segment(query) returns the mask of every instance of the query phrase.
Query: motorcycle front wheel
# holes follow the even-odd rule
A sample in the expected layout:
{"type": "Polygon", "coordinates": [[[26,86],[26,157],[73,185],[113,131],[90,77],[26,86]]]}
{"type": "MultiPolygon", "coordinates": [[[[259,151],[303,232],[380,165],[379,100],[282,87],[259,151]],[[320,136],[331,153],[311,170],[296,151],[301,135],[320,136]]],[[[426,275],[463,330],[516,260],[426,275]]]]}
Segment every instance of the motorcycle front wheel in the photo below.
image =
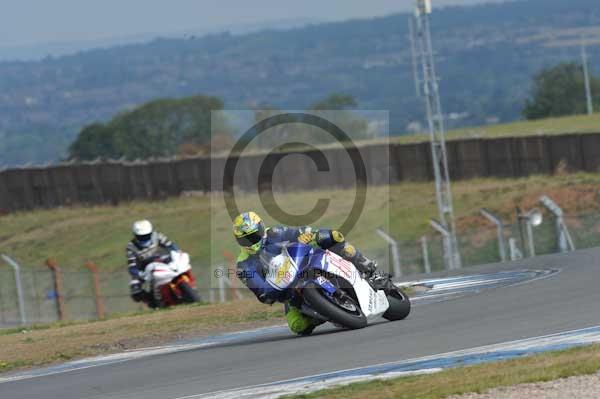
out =
{"type": "Polygon", "coordinates": [[[182,282],[178,284],[179,291],[180,289],[182,299],[184,303],[191,303],[200,302],[200,297],[196,290],[190,286],[187,282],[182,282]]]}
{"type": "Polygon", "coordinates": [[[367,326],[367,319],[357,303],[353,298],[346,294],[339,296],[331,296],[324,292],[322,288],[311,282],[309,282],[303,290],[303,296],[310,306],[321,315],[329,319],[332,323],[343,326],[350,329],[359,329],[367,326]]]}

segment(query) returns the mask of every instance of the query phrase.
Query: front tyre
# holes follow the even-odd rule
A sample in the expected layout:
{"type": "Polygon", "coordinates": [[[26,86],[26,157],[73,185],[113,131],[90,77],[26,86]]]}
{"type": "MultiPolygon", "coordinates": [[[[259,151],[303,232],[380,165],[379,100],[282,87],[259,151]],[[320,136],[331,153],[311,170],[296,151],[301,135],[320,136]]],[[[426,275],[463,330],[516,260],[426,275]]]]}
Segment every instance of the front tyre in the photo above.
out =
{"type": "Polygon", "coordinates": [[[409,314],[411,309],[411,303],[409,297],[403,292],[399,289],[395,288],[386,292],[386,294],[389,304],[388,310],[384,313],[382,317],[390,321],[394,321],[401,320],[405,319],[409,314]]]}
{"type": "Polygon", "coordinates": [[[184,303],[191,303],[200,302],[200,297],[196,290],[190,286],[187,282],[182,282],[178,284],[178,287],[181,293],[181,297],[184,303]]]}
{"type": "Polygon", "coordinates": [[[310,306],[321,315],[329,319],[332,323],[343,326],[350,329],[359,329],[367,326],[367,319],[366,317],[354,299],[344,293],[341,297],[333,297],[324,292],[322,288],[311,282],[309,282],[303,290],[303,296],[310,306]]]}

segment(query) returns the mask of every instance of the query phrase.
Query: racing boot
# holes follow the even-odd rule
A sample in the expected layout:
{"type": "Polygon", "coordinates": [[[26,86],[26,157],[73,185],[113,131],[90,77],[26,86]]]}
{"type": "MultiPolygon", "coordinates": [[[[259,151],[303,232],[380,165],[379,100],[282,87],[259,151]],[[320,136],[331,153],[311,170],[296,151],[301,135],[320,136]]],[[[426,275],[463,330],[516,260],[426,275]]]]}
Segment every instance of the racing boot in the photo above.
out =
{"type": "Polygon", "coordinates": [[[393,283],[391,275],[387,273],[383,272],[376,272],[368,280],[373,289],[378,290],[384,290],[386,293],[392,290],[396,289],[393,283]]]}
{"type": "Polygon", "coordinates": [[[303,336],[307,336],[311,334],[316,327],[324,323],[325,322],[310,317],[302,313],[299,308],[295,306],[288,302],[285,305],[285,313],[288,325],[291,331],[299,335],[303,336]]]}
{"type": "Polygon", "coordinates": [[[364,274],[367,279],[369,279],[374,276],[377,270],[377,262],[366,257],[360,253],[357,253],[357,255],[353,261],[353,263],[357,268],[360,271],[364,274]]]}
{"type": "Polygon", "coordinates": [[[377,263],[374,261],[364,256],[361,252],[357,251],[355,247],[347,242],[343,242],[331,248],[332,252],[338,253],[341,256],[346,260],[351,262],[363,275],[367,279],[373,275],[377,269],[377,263]],[[338,248],[338,246],[342,246],[342,248],[338,248]]]}

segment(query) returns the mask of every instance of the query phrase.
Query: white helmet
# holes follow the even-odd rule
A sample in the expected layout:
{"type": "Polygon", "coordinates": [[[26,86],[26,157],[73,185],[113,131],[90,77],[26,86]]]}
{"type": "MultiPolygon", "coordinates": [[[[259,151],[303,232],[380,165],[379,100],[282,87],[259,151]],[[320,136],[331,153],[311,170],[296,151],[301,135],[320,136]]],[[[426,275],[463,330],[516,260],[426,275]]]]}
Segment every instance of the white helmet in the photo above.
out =
{"type": "Polygon", "coordinates": [[[153,227],[150,221],[146,220],[141,220],[134,223],[132,228],[135,238],[140,245],[144,247],[149,245],[151,243],[153,232],[153,227]]]}

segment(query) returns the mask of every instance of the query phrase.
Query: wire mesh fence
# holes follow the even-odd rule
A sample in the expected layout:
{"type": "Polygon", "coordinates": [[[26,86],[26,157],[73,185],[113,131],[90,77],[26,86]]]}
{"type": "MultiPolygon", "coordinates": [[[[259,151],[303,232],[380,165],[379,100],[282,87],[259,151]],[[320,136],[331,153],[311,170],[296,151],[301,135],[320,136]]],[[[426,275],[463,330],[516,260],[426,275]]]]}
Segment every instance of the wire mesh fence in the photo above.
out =
{"type": "MultiPolygon", "coordinates": [[[[141,310],[145,306],[130,300],[128,284],[129,277],[126,271],[98,273],[99,297],[95,296],[94,276],[91,270],[61,270],[61,293],[57,292],[56,276],[47,268],[22,267],[21,272],[21,281],[24,298],[24,308],[28,323],[46,323],[60,320],[59,297],[63,302],[63,320],[89,320],[99,318],[99,302],[107,316],[141,310]]],[[[481,223],[469,228],[462,228],[458,237],[463,267],[502,261],[496,228],[482,219],[481,223]]],[[[425,247],[422,239],[398,242],[403,276],[444,270],[443,241],[440,235],[430,234],[425,237],[425,247]]],[[[17,286],[14,271],[0,262],[0,327],[15,326],[21,324],[17,286]]],[[[600,245],[600,214],[564,216],[564,223],[568,228],[577,249],[589,248],[600,245]]],[[[542,225],[533,228],[533,245],[536,255],[557,253],[561,250],[555,219],[547,212],[542,225]]],[[[199,281],[199,291],[204,300],[211,301],[240,296],[241,283],[234,281],[233,288],[224,293],[207,283],[213,268],[199,267],[194,269],[199,281]]],[[[513,223],[505,226],[503,238],[507,244],[512,237],[524,256],[530,256],[528,234],[524,224],[513,223]]],[[[371,256],[381,261],[381,269],[391,272],[390,254],[378,249],[371,256]]],[[[506,258],[510,258],[505,244],[506,258]]]]}
{"type": "MultiPolygon", "coordinates": [[[[24,312],[28,324],[47,323],[65,320],[91,320],[112,315],[139,311],[146,308],[144,304],[135,302],[130,298],[129,287],[130,277],[126,270],[115,272],[97,272],[98,291],[94,285],[94,273],[87,269],[76,270],[62,269],[55,274],[48,268],[35,268],[21,267],[20,278],[23,291],[24,312]],[[57,277],[60,281],[57,285],[57,277]]],[[[0,328],[22,325],[15,273],[0,261],[0,328]]],[[[211,287],[208,276],[212,268],[206,267],[196,267],[195,272],[198,282],[198,290],[203,301],[215,301],[225,299],[240,298],[241,283],[224,285],[222,294],[217,287],[211,287]]]]}
{"type": "MultiPolygon", "coordinates": [[[[463,267],[466,267],[502,261],[501,248],[496,227],[490,225],[482,219],[481,224],[477,226],[461,229],[457,238],[460,249],[463,267]]],[[[443,241],[441,235],[429,234],[425,236],[426,244],[425,249],[422,244],[422,239],[399,242],[403,275],[418,274],[428,272],[426,265],[429,262],[429,271],[433,272],[444,270],[443,241]]],[[[600,246],[600,214],[588,214],[565,216],[563,220],[571,235],[574,244],[577,249],[582,249],[600,246]]],[[[539,226],[532,228],[532,240],[534,255],[543,255],[561,252],[560,239],[555,218],[548,212],[544,212],[544,222],[539,226]]],[[[515,222],[504,226],[503,236],[505,257],[510,260],[509,241],[510,237],[514,240],[519,250],[524,257],[531,257],[529,239],[525,222],[515,222]]]]}
{"type": "MultiPolygon", "coordinates": [[[[57,291],[54,274],[50,269],[23,268],[20,274],[23,291],[24,308],[26,317],[28,323],[45,323],[59,321],[61,317],[57,301],[60,295],[64,303],[64,311],[63,320],[90,320],[98,317],[97,303],[93,283],[93,276],[91,272],[86,270],[61,272],[62,284],[62,292],[57,291]]],[[[128,312],[138,310],[140,306],[129,299],[126,273],[100,273],[101,289],[100,299],[105,307],[112,313],[128,312]]],[[[19,300],[14,272],[7,268],[0,268],[0,326],[15,326],[21,323],[18,304],[19,300]]]]}

